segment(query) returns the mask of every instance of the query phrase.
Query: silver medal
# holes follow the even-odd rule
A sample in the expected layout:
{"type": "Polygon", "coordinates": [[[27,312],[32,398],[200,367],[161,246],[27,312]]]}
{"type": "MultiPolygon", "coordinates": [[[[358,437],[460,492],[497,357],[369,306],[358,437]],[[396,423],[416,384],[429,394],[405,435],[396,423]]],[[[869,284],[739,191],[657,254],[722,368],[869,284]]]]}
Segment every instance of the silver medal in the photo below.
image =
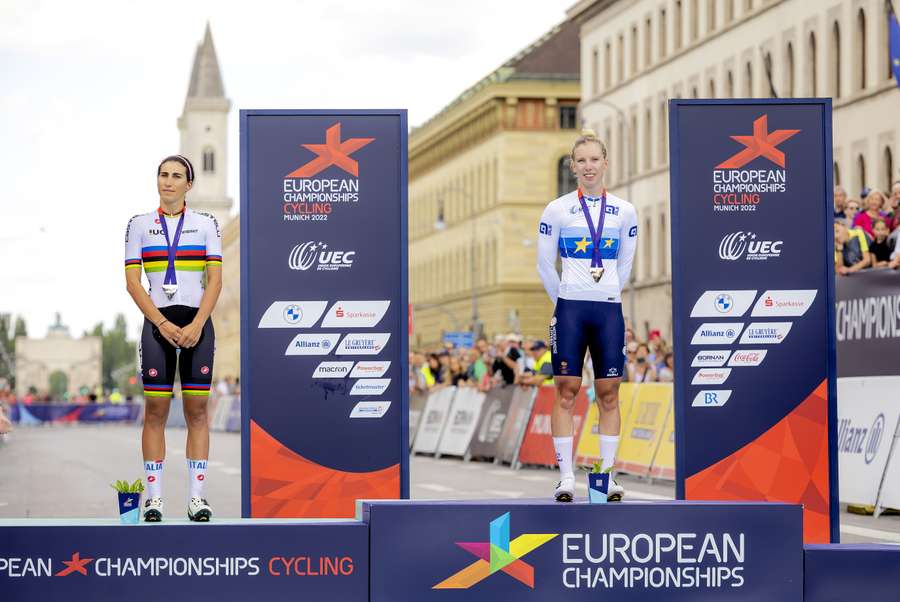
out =
{"type": "Polygon", "coordinates": [[[163,292],[166,294],[168,299],[172,299],[176,292],[177,292],[178,286],[177,284],[163,284],[162,287],[163,292]]]}
{"type": "Polygon", "coordinates": [[[601,279],[605,268],[601,267],[590,267],[590,272],[595,282],[599,282],[601,279]]]}

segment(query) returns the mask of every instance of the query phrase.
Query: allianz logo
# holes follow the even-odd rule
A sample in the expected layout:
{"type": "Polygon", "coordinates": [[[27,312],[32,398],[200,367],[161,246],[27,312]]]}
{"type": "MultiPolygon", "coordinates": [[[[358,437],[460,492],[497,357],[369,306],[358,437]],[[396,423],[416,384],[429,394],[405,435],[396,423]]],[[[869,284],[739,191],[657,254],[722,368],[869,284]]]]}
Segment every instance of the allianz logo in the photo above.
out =
{"type": "Polygon", "coordinates": [[[735,337],[736,333],[734,330],[729,328],[730,329],[720,330],[704,329],[700,331],[700,336],[705,337],[735,337]]]}
{"type": "Polygon", "coordinates": [[[879,450],[883,437],[885,425],[885,419],[884,414],[878,414],[870,427],[855,426],[851,419],[840,419],[838,429],[838,452],[856,455],[862,455],[866,464],[870,464],[875,458],[879,450]]]}

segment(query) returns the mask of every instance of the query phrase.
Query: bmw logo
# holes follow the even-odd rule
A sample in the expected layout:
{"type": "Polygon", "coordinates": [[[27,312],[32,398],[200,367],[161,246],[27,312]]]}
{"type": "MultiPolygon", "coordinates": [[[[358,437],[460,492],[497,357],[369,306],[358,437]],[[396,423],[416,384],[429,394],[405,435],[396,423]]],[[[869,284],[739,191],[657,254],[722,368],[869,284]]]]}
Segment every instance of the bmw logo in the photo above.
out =
{"type": "Polygon", "coordinates": [[[716,310],[720,313],[728,313],[732,310],[733,306],[733,298],[728,294],[723,293],[717,296],[714,303],[716,310]]]}
{"type": "Polygon", "coordinates": [[[300,306],[295,304],[287,306],[284,310],[283,315],[286,322],[290,324],[295,324],[302,319],[302,310],[300,306]]]}

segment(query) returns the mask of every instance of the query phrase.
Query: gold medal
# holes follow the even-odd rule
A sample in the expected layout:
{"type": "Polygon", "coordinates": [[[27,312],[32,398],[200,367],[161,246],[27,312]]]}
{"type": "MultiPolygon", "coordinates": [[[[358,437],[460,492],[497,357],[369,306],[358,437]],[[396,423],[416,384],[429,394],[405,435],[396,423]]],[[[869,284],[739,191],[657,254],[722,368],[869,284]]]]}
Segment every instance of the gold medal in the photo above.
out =
{"type": "Polygon", "coordinates": [[[601,279],[604,272],[605,268],[601,267],[590,267],[590,272],[595,282],[599,282],[601,279]]]}

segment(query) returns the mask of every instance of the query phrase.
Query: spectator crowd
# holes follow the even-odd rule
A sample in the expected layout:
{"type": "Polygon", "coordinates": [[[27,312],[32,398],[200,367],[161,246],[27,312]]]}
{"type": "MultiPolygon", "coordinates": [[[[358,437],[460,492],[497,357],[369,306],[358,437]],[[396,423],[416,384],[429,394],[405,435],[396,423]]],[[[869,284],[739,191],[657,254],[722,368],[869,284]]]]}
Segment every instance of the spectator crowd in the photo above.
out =
{"type": "Polygon", "coordinates": [[[871,269],[900,269],[900,245],[897,240],[900,236],[900,180],[893,184],[890,194],[875,190],[864,189],[861,193],[861,200],[848,197],[846,190],[839,186],[834,188],[834,222],[835,270],[838,275],[849,275],[862,270],[871,269]]]}
{"type": "MultiPolygon", "coordinates": [[[[545,341],[512,334],[495,336],[492,343],[484,338],[478,339],[472,348],[462,348],[447,344],[440,348],[429,351],[414,351],[409,354],[409,386],[411,392],[423,392],[448,386],[471,387],[486,391],[493,387],[510,385],[531,386],[552,383],[550,352],[545,341]]],[[[650,382],[672,382],[674,373],[673,352],[659,330],[650,330],[646,340],[638,339],[633,329],[628,327],[625,334],[626,372],[622,381],[639,383],[650,382]]],[[[582,368],[586,383],[594,379],[589,353],[582,368]]]]}

